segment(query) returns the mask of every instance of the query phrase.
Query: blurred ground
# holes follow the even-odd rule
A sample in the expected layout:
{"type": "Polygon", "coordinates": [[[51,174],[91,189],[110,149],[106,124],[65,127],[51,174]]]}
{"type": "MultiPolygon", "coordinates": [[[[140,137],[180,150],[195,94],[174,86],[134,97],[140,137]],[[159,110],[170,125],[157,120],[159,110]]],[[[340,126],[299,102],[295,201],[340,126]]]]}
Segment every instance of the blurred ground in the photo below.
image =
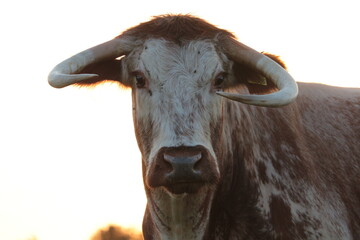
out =
{"type": "Polygon", "coordinates": [[[91,239],[92,240],[143,240],[142,233],[134,229],[130,228],[124,228],[119,226],[111,225],[106,228],[98,230],[91,239]]]}

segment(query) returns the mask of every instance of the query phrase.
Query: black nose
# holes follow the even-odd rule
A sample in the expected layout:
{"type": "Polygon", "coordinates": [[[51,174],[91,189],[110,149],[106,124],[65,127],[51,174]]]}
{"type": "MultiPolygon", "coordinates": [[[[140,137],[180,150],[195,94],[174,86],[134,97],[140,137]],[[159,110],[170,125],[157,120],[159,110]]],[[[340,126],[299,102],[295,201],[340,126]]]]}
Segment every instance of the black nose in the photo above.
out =
{"type": "Polygon", "coordinates": [[[201,151],[190,151],[190,153],[184,154],[180,154],[175,151],[168,151],[163,154],[163,159],[170,165],[171,171],[165,174],[165,176],[169,181],[173,183],[177,183],[196,182],[201,181],[201,170],[197,167],[199,167],[202,160],[202,155],[201,151]]]}
{"type": "Polygon", "coordinates": [[[180,147],[165,147],[159,150],[154,160],[151,164],[146,179],[147,186],[151,188],[164,187],[170,192],[177,194],[186,193],[196,193],[203,185],[215,183],[219,177],[214,159],[211,156],[208,150],[202,146],[182,146],[180,147]]]}

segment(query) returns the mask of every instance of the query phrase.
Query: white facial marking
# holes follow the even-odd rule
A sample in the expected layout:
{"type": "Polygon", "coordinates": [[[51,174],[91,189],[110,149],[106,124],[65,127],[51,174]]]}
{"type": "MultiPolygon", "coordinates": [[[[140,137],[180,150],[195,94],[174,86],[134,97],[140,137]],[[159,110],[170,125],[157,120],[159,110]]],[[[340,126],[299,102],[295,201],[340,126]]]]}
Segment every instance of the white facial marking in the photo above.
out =
{"type": "MultiPolygon", "coordinates": [[[[195,146],[200,145],[206,148],[215,160],[216,170],[219,171],[211,141],[211,123],[218,121],[221,114],[221,97],[217,96],[213,87],[213,81],[218,74],[224,71],[223,64],[213,44],[209,41],[192,41],[181,46],[159,39],[150,39],[144,43],[144,47],[139,54],[135,54],[128,64],[131,72],[142,72],[147,80],[147,87],[133,89],[133,100],[136,111],[134,119],[137,131],[145,130],[144,136],[152,135],[149,141],[149,151],[144,162],[146,167],[145,180],[158,152],[162,147],[195,146]]],[[[207,226],[211,202],[214,192],[209,185],[201,188],[199,193],[179,196],[174,196],[162,188],[151,189],[149,195],[149,208],[162,239],[184,239],[193,240],[202,238],[207,226]]],[[[144,137],[140,137],[140,141],[145,141],[144,137]]]]}
{"type": "Polygon", "coordinates": [[[224,71],[221,61],[212,43],[207,41],[193,41],[184,46],[179,46],[164,40],[152,39],[143,44],[146,46],[140,54],[138,63],[134,70],[143,72],[148,80],[149,89],[137,89],[135,94],[137,114],[137,120],[145,120],[145,123],[152,124],[153,135],[151,152],[148,161],[150,162],[160,148],[165,147],[202,145],[206,148],[214,155],[210,140],[210,128],[209,123],[220,116],[220,99],[212,88],[212,81],[218,73],[224,71]]]}

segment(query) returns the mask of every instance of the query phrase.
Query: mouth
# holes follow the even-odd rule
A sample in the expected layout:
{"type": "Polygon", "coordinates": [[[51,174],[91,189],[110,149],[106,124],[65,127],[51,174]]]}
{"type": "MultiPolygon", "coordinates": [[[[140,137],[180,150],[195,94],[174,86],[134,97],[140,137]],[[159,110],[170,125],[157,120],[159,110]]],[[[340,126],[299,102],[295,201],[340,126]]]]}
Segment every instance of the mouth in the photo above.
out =
{"type": "Polygon", "coordinates": [[[185,194],[196,194],[204,185],[204,183],[198,182],[193,183],[185,182],[181,182],[177,183],[174,183],[170,185],[164,186],[166,190],[172,194],[178,195],[185,194]]]}

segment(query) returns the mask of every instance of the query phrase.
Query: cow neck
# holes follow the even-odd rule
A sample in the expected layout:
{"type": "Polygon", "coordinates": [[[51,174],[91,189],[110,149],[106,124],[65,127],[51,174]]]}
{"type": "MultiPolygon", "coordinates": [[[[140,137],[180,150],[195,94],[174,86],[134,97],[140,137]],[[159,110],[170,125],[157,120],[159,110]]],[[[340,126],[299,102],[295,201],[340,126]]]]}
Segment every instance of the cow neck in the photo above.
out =
{"type": "Polygon", "coordinates": [[[224,106],[223,129],[222,127],[221,146],[217,152],[220,161],[222,180],[218,188],[214,199],[208,228],[204,239],[231,239],[232,236],[242,239],[250,235],[258,237],[254,239],[266,239],[263,233],[257,230],[265,228],[265,222],[263,218],[256,207],[258,195],[257,186],[254,184],[256,176],[254,172],[256,167],[254,160],[249,154],[252,150],[252,146],[258,135],[256,127],[253,117],[253,113],[257,108],[233,102],[226,102],[224,106]]]}
{"type": "Polygon", "coordinates": [[[189,195],[181,197],[172,197],[162,189],[152,190],[151,192],[147,190],[148,202],[143,224],[144,239],[158,239],[167,240],[165,239],[178,240],[184,239],[193,240],[199,240],[203,238],[208,221],[209,214],[211,207],[209,204],[212,200],[214,191],[204,188],[201,192],[195,195],[189,195]]]}

